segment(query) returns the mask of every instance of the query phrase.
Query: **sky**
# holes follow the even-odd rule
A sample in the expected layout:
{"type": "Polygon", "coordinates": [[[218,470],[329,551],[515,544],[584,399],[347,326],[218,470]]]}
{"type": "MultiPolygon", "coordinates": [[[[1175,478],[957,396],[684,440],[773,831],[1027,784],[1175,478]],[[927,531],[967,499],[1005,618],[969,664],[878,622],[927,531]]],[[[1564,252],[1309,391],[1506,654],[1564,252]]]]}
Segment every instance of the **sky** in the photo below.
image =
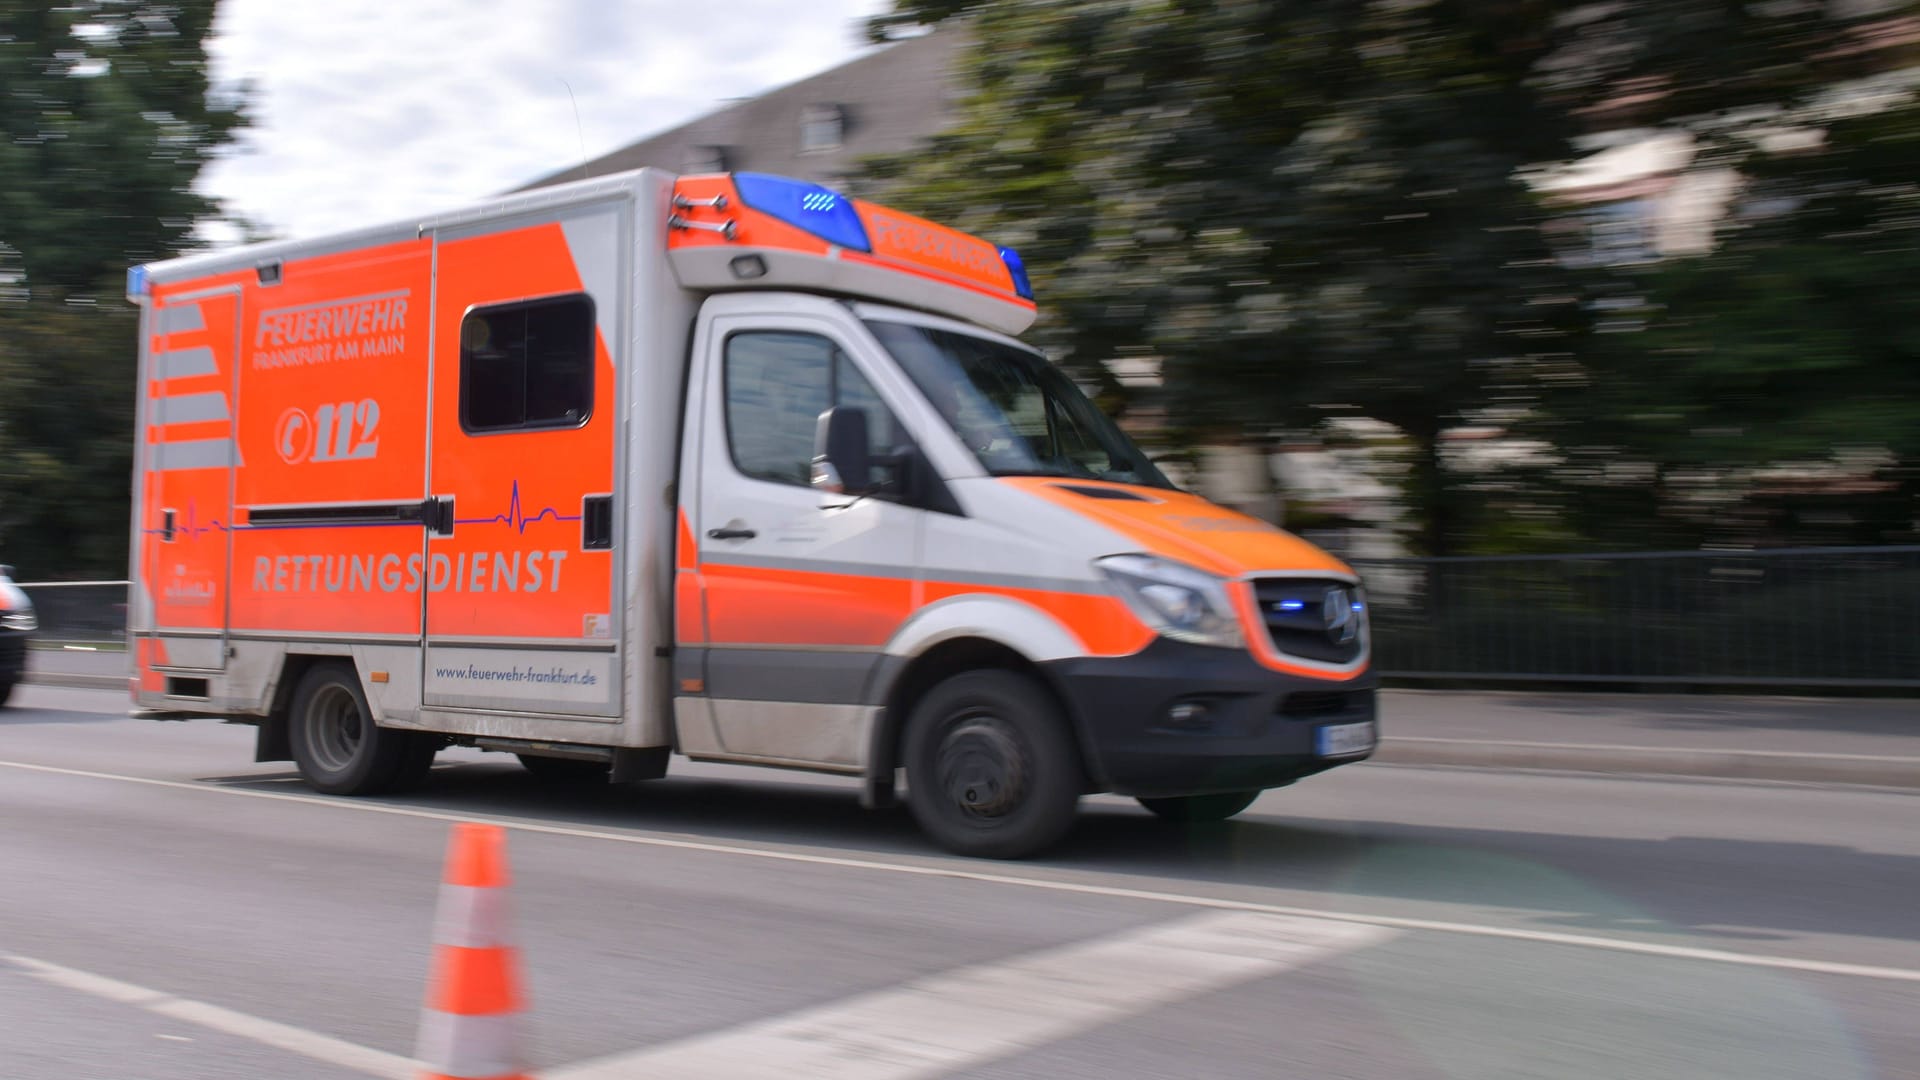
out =
{"type": "MultiPolygon", "coordinates": [[[[252,83],[255,121],[237,152],[207,168],[203,189],[275,237],[308,237],[448,209],[505,190],[683,123],[738,98],[753,96],[847,62],[867,50],[861,24],[887,7],[887,0],[733,0],[726,4],[639,0],[222,0],[209,46],[216,87],[252,83]]],[[[230,242],[232,235],[215,231],[214,242],[230,242]]]]}

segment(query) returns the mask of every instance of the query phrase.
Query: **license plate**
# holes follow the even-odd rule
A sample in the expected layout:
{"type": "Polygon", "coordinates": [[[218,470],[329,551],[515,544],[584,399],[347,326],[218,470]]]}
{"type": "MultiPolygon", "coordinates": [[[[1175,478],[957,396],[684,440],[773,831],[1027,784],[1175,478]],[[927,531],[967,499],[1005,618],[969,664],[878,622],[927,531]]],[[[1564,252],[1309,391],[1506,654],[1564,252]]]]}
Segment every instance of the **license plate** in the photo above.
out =
{"type": "Polygon", "coordinates": [[[1318,728],[1316,732],[1316,751],[1318,756],[1325,758],[1355,755],[1368,752],[1374,748],[1376,741],[1375,725],[1373,720],[1353,723],[1329,725],[1318,728]]]}

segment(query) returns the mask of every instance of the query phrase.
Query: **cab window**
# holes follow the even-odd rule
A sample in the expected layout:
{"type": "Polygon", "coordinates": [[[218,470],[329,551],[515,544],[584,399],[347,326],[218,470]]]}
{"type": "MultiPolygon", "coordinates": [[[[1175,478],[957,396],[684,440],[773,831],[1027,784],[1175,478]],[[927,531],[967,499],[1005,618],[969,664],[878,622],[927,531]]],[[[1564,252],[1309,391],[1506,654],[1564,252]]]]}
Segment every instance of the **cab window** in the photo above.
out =
{"type": "Polygon", "coordinates": [[[741,474],[767,482],[809,487],[818,417],[830,407],[856,407],[867,411],[871,451],[877,458],[896,453],[904,440],[902,431],[872,386],[838,345],[823,335],[790,331],[752,331],[732,334],[726,341],[723,366],[726,429],[731,456],[741,474]]]}

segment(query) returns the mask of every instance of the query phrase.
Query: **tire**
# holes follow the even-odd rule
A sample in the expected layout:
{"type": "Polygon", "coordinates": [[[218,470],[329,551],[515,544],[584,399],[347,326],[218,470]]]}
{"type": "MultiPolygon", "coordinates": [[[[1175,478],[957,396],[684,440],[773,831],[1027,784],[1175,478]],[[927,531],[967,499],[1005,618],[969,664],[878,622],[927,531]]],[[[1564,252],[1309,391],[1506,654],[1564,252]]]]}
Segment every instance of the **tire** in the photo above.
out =
{"type": "Polygon", "coordinates": [[[1257,799],[1261,790],[1159,798],[1138,798],[1138,802],[1149,811],[1167,821],[1186,824],[1215,823],[1224,821],[1243,811],[1257,799]]]}
{"type": "Polygon", "coordinates": [[[611,763],[527,754],[515,755],[524,767],[538,779],[550,782],[607,782],[611,763]]]}
{"type": "Polygon", "coordinates": [[[1050,696],[1029,678],[1008,671],[984,670],[955,675],[931,689],[908,717],[904,754],[908,772],[909,808],[923,831],[947,850],[967,856],[1012,859],[1039,853],[1062,839],[1072,826],[1084,781],[1078,755],[1064,719],[1050,696]]]}
{"type": "Polygon", "coordinates": [[[414,733],[381,728],[374,724],[356,673],[352,665],[329,662],[310,667],[295,689],[288,719],[291,751],[301,776],[314,788],[327,794],[366,795],[392,790],[403,778],[403,770],[415,746],[414,733]]]}

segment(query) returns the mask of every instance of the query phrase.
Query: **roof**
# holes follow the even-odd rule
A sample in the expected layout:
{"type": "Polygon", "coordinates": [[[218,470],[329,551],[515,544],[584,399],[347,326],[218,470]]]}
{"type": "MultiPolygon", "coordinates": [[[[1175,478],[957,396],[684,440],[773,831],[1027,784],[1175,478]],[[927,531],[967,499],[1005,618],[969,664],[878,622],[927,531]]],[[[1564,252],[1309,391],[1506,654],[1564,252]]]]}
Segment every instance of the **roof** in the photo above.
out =
{"type": "Polygon", "coordinates": [[[954,71],[968,38],[948,29],[880,46],[851,62],[751,99],[736,102],[685,124],[524,185],[520,191],[647,166],[678,173],[750,171],[776,174],[830,185],[841,180],[866,156],[906,152],[948,125],[959,81],[954,71]],[[802,121],[818,106],[835,110],[843,125],[839,145],[831,149],[802,149],[802,121]]]}

